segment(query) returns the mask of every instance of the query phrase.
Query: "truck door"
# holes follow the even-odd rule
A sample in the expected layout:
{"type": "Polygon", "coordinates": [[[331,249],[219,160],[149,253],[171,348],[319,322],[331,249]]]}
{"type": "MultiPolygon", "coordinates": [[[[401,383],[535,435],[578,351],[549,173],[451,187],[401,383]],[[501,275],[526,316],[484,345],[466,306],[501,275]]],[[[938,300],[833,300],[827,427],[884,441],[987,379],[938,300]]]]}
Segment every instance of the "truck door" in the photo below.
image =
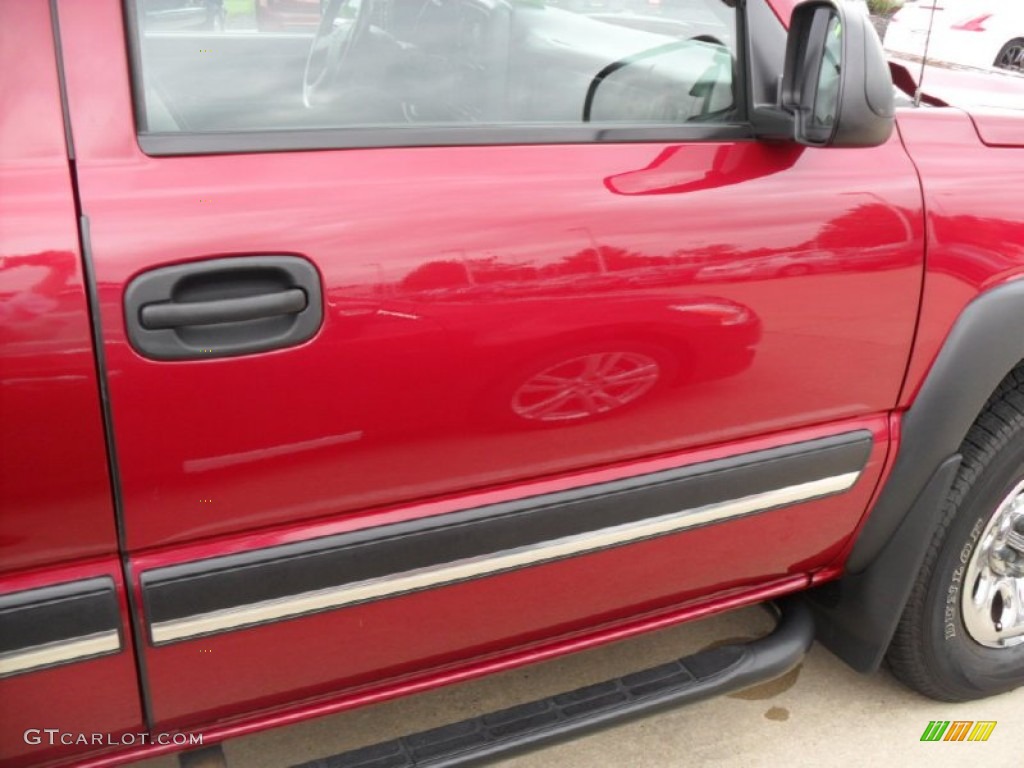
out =
{"type": "MultiPolygon", "coordinates": [[[[879,474],[913,333],[922,264],[921,193],[898,138],[871,150],[820,150],[754,141],[743,119],[743,84],[732,80],[744,41],[731,4],[708,0],[638,25],[549,6],[477,2],[330,2],[284,20],[231,9],[223,21],[177,21],[141,2],[59,0],[60,19],[82,203],[96,283],[119,464],[126,542],[136,580],[154,719],[179,726],[397,680],[740,590],[799,588],[811,573],[835,564],[862,516],[879,474]]],[[[765,4],[754,2],[758,33],[781,50],[785,31],[765,4]]]]}

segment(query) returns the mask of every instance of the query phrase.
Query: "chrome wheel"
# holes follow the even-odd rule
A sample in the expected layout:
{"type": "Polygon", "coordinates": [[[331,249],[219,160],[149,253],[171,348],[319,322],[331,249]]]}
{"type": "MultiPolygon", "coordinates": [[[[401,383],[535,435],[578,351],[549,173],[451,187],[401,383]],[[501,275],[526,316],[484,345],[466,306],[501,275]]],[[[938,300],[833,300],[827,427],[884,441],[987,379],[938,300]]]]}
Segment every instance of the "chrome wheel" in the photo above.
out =
{"type": "Polygon", "coordinates": [[[1007,44],[1000,52],[995,63],[995,67],[1015,71],[1024,72],[1024,39],[1016,39],[1007,44]]]}
{"type": "Polygon", "coordinates": [[[662,375],[661,366],[653,357],[635,352],[596,352],[575,357],[555,364],[531,376],[512,395],[511,408],[519,416],[528,420],[544,422],[560,422],[580,420],[610,412],[635,401],[650,391],[662,375]]]}
{"type": "Polygon", "coordinates": [[[999,505],[981,534],[966,571],[961,601],[964,625],[973,640],[987,647],[1004,648],[1024,643],[1024,482],[1020,482],[999,505]]]}

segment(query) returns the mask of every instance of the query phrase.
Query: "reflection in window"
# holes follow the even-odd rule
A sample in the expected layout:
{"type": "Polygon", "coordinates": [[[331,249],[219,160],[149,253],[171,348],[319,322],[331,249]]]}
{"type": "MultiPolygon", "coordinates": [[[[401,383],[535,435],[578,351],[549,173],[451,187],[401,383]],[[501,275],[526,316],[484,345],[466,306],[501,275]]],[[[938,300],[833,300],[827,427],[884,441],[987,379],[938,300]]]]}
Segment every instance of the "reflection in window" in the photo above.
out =
{"type": "Polygon", "coordinates": [[[829,128],[834,124],[838,105],[842,48],[842,31],[840,19],[837,15],[832,15],[827,25],[824,54],[818,81],[817,90],[811,122],[814,127],[829,128]]]}
{"type": "Polygon", "coordinates": [[[580,125],[589,89],[593,91],[592,122],[673,124],[689,122],[727,122],[734,116],[735,14],[731,0],[256,0],[134,0],[139,57],[136,81],[145,106],[145,128],[150,132],[242,131],[308,128],[481,125],[580,125]]]}

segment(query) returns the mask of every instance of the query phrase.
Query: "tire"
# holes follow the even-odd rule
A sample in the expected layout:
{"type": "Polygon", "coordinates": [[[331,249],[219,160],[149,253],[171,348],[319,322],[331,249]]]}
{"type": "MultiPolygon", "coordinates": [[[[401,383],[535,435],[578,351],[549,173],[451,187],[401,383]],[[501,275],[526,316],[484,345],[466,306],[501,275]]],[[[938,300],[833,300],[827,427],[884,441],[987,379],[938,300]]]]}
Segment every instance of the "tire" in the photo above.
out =
{"type": "Polygon", "coordinates": [[[1000,50],[996,57],[993,65],[994,67],[1013,71],[1024,71],[1024,38],[1015,38],[1006,43],[1000,50]]]}
{"type": "MultiPolygon", "coordinates": [[[[1024,373],[1014,373],[992,397],[961,445],[963,462],[941,510],[940,521],[887,654],[888,666],[900,681],[928,697],[945,701],[966,701],[1004,692],[1024,684],[1024,641],[1024,636],[1008,639],[997,631],[996,619],[1020,626],[1022,620],[1010,617],[1001,598],[980,601],[976,609],[970,599],[978,585],[987,583],[981,575],[992,551],[1008,552],[1004,536],[996,536],[994,545],[990,545],[996,520],[1011,520],[1024,529],[1024,515],[1003,503],[1009,498],[1024,497],[1024,373]]],[[[1010,578],[1015,578],[1019,565],[1012,563],[1010,578]]],[[[1001,557],[996,565],[1001,569],[1007,564],[1001,557]]]]}

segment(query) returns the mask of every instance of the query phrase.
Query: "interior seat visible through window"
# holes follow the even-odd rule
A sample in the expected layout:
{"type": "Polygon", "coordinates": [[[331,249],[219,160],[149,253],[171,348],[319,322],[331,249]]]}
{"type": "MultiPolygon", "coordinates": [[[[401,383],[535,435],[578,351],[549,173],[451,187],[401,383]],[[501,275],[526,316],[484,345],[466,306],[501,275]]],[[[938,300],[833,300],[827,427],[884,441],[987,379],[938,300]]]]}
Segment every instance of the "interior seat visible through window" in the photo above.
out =
{"type": "Polygon", "coordinates": [[[239,2],[229,5],[222,29],[168,27],[144,0],[135,0],[135,78],[145,106],[145,130],[156,133],[227,132],[371,128],[579,126],[588,122],[628,125],[678,125],[690,122],[727,124],[735,120],[734,73],[738,71],[735,11],[727,0],[625,0],[599,9],[571,0],[312,0],[294,3],[285,26],[239,2]]]}

